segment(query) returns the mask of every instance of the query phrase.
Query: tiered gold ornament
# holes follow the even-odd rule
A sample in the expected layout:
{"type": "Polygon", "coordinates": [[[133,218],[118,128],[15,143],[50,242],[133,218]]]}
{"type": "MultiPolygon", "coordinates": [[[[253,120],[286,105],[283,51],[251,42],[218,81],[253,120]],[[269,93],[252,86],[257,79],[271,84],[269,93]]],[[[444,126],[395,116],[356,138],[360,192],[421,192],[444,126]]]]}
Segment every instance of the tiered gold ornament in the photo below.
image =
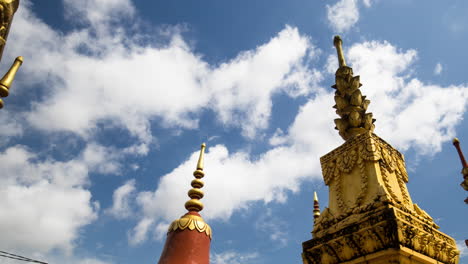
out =
{"type": "Polygon", "coordinates": [[[329,188],[329,204],[315,220],[312,239],[303,243],[303,252],[302,256],[304,264],[367,263],[414,263],[447,263],[454,264],[458,263],[459,252],[453,239],[438,230],[438,227],[426,212],[413,203],[406,186],[408,179],[403,155],[372,132],[374,128],[372,114],[365,112],[370,102],[359,92],[359,76],[353,77],[352,69],[345,64],[340,37],[335,37],[334,41],[340,66],[336,73],[336,107],[340,119],[334,120],[339,132],[346,142],[320,159],[325,183],[329,188]]]}
{"type": "Polygon", "coordinates": [[[203,198],[204,194],[200,189],[204,186],[204,182],[201,180],[204,176],[203,168],[204,166],[204,153],[206,146],[205,142],[201,146],[201,148],[196,170],[193,173],[195,179],[190,183],[193,188],[188,191],[188,195],[191,199],[185,203],[185,207],[189,213],[174,221],[172,223],[169,228],[168,232],[187,229],[191,230],[195,230],[195,229],[199,232],[203,232],[212,239],[212,234],[211,227],[205,222],[201,216],[194,214],[190,214],[190,212],[195,212],[197,213],[203,210],[203,203],[199,200],[203,198]]]}

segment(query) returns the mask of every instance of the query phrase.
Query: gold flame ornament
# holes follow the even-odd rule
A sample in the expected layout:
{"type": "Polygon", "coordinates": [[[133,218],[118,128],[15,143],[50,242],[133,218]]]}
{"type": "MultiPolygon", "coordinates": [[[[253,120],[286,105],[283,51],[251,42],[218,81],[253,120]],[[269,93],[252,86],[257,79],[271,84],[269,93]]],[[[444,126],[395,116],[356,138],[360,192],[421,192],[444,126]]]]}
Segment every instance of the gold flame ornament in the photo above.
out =
{"type": "Polygon", "coordinates": [[[337,51],[339,67],[335,75],[335,80],[336,84],[331,87],[336,89],[334,100],[336,104],[333,106],[340,118],[334,120],[337,129],[341,137],[346,141],[356,135],[364,133],[368,131],[373,132],[375,119],[373,119],[372,113],[365,113],[371,100],[367,100],[365,95],[364,97],[359,89],[362,85],[360,82],[360,76],[353,76],[353,72],[352,68],[347,66],[346,64],[342,47],[342,39],[338,36],[334,36],[334,45],[337,51]]]}

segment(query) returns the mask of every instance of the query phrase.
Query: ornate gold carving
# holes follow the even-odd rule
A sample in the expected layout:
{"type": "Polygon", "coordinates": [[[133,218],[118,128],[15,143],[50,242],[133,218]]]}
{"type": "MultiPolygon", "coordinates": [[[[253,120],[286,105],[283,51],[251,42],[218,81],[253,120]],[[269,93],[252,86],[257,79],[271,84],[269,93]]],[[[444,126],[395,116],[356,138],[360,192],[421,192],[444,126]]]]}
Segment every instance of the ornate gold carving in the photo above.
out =
{"type": "Polygon", "coordinates": [[[322,157],[321,162],[325,184],[329,185],[336,201],[336,205],[339,210],[339,214],[344,214],[368,203],[372,203],[379,195],[387,196],[397,203],[402,203],[413,211],[412,203],[405,183],[409,180],[405,167],[403,155],[396,150],[383,140],[374,134],[367,132],[356,136],[346,142],[341,146],[322,157]],[[343,183],[343,179],[347,179],[351,177],[350,181],[359,182],[359,188],[355,189],[352,195],[346,194],[344,188],[348,189],[351,187],[343,183]],[[376,189],[385,188],[382,194],[376,189]],[[369,177],[377,179],[370,181],[369,177]],[[379,187],[378,182],[381,182],[382,187],[379,187]],[[373,186],[368,186],[371,181],[373,186]]]}
{"type": "Polygon", "coordinates": [[[0,0],[0,58],[1,58],[6,41],[12,21],[14,14],[17,10],[19,5],[19,0],[0,0]]]}
{"type": "Polygon", "coordinates": [[[408,211],[402,206],[402,210],[390,205],[385,205],[374,209],[370,212],[363,212],[356,219],[360,219],[346,226],[339,222],[328,228],[331,232],[322,232],[313,239],[303,243],[303,259],[304,263],[311,264],[319,263],[324,264],[342,263],[361,256],[368,256],[376,252],[380,252],[389,248],[402,249],[406,248],[424,255],[432,259],[444,263],[457,264],[459,252],[453,239],[437,230],[425,220],[418,217],[414,211],[408,211]]]}
{"type": "Polygon", "coordinates": [[[345,141],[356,135],[366,132],[372,132],[374,129],[374,125],[375,119],[372,118],[372,113],[366,113],[367,108],[371,101],[364,98],[367,96],[363,96],[359,89],[362,85],[360,82],[360,76],[353,76],[352,68],[347,66],[345,62],[342,47],[342,41],[339,36],[335,36],[334,41],[334,46],[336,47],[339,61],[339,68],[336,72],[335,77],[336,84],[331,87],[336,89],[334,98],[336,103],[334,107],[340,118],[335,119],[336,128],[339,132],[340,135],[345,141]]]}
{"type": "Polygon", "coordinates": [[[183,230],[187,229],[192,230],[190,231],[196,230],[201,233],[204,233],[212,239],[212,232],[211,227],[202,219],[203,218],[195,215],[187,214],[176,220],[172,222],[168,230],[168,232],[172,232],[178,230],[183,230]]]}

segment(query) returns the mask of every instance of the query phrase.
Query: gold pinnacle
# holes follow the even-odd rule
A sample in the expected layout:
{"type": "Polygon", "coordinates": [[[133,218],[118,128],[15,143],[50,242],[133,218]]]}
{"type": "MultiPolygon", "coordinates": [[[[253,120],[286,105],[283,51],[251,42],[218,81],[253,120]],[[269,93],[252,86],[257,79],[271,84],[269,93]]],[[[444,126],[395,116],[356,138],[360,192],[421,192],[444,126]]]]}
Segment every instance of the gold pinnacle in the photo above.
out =
{"type": "Polygon", "coordinates": [[[314,190],[314,208],[313,212],[314,222],[315,223],[317,218],[320,216],[320,210],[318,198],[317,194],[314,190]]]}
{"type": "Polygon", "coordinates": [[[346,66],[346,64],[342,47],[342,41],[340,37],[341,36],[336,35],[334,38],[334,45],[337,51],[338,59],[339,63],[339,67],[346,66]]]}
{"type": "Polygon", "coordinates": [[[197,170],[200,169],[198,170],[203,170],[204,162],[204,150],[205,152],[206,145],[204,142],[201,146],[201,149],[199,159],[197,165],[197,170]]]}
{"type": "MultiPolygon", "coordinates": [[[[23,58],[24,57],[21,56],[17,57],[8,71],[3,77],[0,81],[0,97],[7,97],[9,94],[9,90],[11,86],[17,72],[20,66],[21,66],[23,62],[23,58]]],[[[3,103],[0,103],[0,108],[3,107],[3,103]]]]}
{"type": "Polygon", "coordinates": [[[191,199],[185,203],[185,208],[189,211],[193,211],[198,212],[203,210],[203,203],[199,200],[203,198],[204,194],[200,189],[204,186],[204,182],[200,179],[204,177],[203,166],[204,168],[204,153],[206,146],[205,142],[201,146],[199,157],[197,164],[197,167],[193,174],[195,178],[191,183],[191,185],[193,188],[188,191],[188,195],[191,199]]]}

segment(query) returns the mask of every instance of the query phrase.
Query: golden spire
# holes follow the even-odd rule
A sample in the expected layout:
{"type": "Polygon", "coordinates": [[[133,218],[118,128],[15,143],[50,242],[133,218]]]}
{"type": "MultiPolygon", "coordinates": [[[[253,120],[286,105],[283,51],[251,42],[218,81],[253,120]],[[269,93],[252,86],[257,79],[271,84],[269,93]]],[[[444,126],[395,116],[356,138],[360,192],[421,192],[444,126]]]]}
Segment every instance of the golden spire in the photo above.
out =
{"type": "Polygon", "coordinates": [[[188,191],[188,195],[191,199],[185,203],[185,207],[189,212],[191,211],[200,212],[203,208],[203,203],[199,200],[203,198],[204,194],[200,189],[204,186],[204,182],[200,179],[204,177],[203,167],[204,159],[204,153],[206,146],[205,142],[201,146],[201,148],[196,170],[193,173],[195,179],[190,183],[193,188],[188,191]]]}
{"type": "MultiPolygon", "coordinates": [[[[0,81],[0,97],[7,97],[9,94],[9,90],[11,86],[17,72],[20,66],[21,66],[23,62],[23,58],[24,57],[21,56],[17,57],[8,71],[3,77],[0,81]]],[[[3,108],[3,102],[0,98],[0,108],[3,108]]]]}
{"type": "Polygon", "coordinates": [[[340,135],[345,141],[357,135],[368,131],[371,132],[374,130],[374,120],[371,113],[366,113],[367,108],[370,103],[370,100],[366,100],[359,89],[362,85],[360,82],[360,76],[353,76],[352,68],[347,66],[345,62],[342,46],[342,39],[338,36],[334,36],[334,45],[337,51],[339,67],[335,75],[336,84],[331,87],[336,89],[334,100],[335,99],[336,104],[334,107],[340,118],[334,120],[336,125],[335,129],[339,130],[340,135]]]}
{"type": "Polygon", "coordinates": [[[340,37],[338,35],[334,37],[334,45],[337,51],[337,54],[339,63],[339,67],[346,66],[346,64],[342,48],[342,41],[340,37]]]}
{"type": "Polygon", "coordinates": [[[316,220],[320,215],[319,201],[318,200],[317,194],[314,190],[314,208],[313,212],[314,222],[314,224],[316,220]]]}

